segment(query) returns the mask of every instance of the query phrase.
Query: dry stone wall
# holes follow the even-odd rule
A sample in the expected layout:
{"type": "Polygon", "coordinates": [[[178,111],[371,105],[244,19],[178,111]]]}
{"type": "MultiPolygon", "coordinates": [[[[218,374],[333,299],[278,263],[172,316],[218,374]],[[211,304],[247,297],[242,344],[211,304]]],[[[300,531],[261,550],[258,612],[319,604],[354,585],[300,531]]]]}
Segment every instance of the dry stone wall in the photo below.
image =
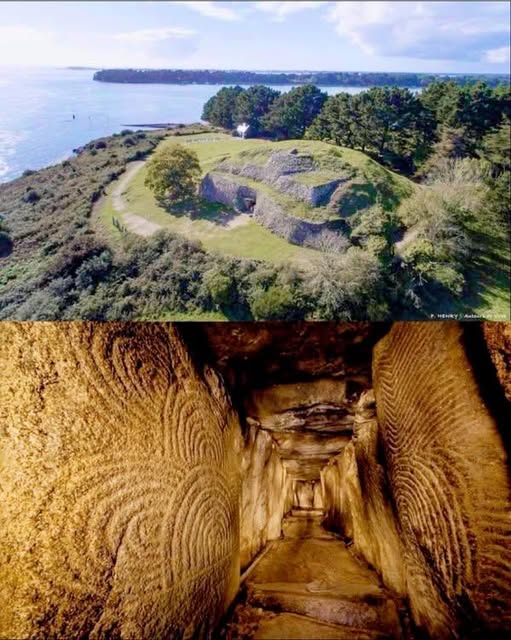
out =
{"type": "Polygon", "coordinates": [[[375,347],[373,375],[377,404],[377,411],[386,467],[402,542],[406,587],[415,621],[434,638],[506,637],[511,631],[511,524],[510,491],[506,451],[497,424],[482,400],[473,367],[466,354],[462,327],[455,323],[397,323],[375,347]]]}
{"type": "Polygon", "coordinates": [[[239,578],[239,456],[241,447],[239,426],[219,378],[212,369],[196,370],[177,332],[167,325],[66,323],[0,324],[0,426],[1,460],[0,504],[0,638],[207,638],[237,591],[239,578]]]}

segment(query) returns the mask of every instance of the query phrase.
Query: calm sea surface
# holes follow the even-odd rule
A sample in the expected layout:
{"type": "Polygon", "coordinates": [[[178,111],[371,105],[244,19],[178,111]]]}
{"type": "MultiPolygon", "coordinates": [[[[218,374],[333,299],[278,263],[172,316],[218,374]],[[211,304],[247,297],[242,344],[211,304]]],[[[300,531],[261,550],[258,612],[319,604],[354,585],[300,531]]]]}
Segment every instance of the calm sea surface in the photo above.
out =
{"type": "MultiPolygon", "coordinates": [[[[203,104],[221,87],[209,85],[185,85],[113,84],[92,81],[93,70],[41,69],[8,69],[0,67],[0,183],[18,177],[25,169],[37,169],[62,160],[71,155],[73,149],[95,138],[118,132],[128,124],[170,122],[191,123],[200,120],[203,104]]],[[[343,91],[354,93],[361,91],[361,87],[324,87],[330,95],[343,91]]],[[[288,91],[290,86],[274,88],[288,91]]]]}

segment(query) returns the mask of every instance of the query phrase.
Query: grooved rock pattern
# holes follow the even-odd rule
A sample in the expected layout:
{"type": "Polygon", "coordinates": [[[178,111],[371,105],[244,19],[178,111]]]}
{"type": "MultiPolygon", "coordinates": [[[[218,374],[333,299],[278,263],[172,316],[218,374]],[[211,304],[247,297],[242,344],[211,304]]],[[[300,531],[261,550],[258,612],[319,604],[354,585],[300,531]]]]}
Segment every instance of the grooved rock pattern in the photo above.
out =
{"type": "Polygon", "coordinates": [[[196,370],[176,330],[171,325],[66,323],[0,324],[1,359],[0,432],[1,449],[0,594],[0,636],[12,638],[201,638],[209,635],[237,591],[239,571],[239,475],[237,458],[241,447],[239,427],[220,380],[212,369],[196,370]]]}
{"type": "Polygon", "coordinates": [[[484,405],[463,345],[463,329],[457,323],[397,323],[375,347],[373,374],[379,423],[388,473],[403,545],[406,582],[414,620],[436,638],[489,637],[492,632],[502,637],[511,631],[511,526],[510,491],[505,449],[497,425],[484,405]]]}

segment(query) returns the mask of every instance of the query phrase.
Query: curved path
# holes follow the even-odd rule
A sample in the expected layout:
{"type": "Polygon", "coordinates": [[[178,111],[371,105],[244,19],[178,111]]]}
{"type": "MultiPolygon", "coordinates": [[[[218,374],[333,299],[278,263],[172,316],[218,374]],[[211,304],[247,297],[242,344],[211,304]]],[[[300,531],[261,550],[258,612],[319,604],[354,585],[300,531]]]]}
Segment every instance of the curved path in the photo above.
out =
{"type": "Polygon", "coordinates": [[[128,164],[127,169],[112,191],[111,196],[112,207],[116,213],[123,214],[122,221],[124,225],[130,232],[146,237],[150,236],[164,227],[128,211],[128,204],[124,197],[129,186],[132,180],[145,163],[142,161],[136,161],[128,164]]]}

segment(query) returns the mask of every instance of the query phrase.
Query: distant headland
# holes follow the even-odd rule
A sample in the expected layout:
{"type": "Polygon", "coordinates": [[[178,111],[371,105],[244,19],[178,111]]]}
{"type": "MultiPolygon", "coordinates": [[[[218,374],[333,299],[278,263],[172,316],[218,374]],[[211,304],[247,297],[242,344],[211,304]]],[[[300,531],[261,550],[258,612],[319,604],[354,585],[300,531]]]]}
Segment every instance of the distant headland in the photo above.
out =
{"type": "Polygon", "coordinates": [[[95,72],[93,79],[101,82],[124,83],[193,84],[227,85],[232,84],[296,85],[309,83],[324,86],[359,86],[363,87],[378,86],[424,87],[437,80],[451,80],[460,84],[472,84],[483,81],[490,86],[509,83],[510,78],[508,74],[437,74],[394,72],[329,72],[325,71],[313,72],[278,72],[267,71],[263,72],[228,70],[139,69],[104,69],[95,72]]]}

